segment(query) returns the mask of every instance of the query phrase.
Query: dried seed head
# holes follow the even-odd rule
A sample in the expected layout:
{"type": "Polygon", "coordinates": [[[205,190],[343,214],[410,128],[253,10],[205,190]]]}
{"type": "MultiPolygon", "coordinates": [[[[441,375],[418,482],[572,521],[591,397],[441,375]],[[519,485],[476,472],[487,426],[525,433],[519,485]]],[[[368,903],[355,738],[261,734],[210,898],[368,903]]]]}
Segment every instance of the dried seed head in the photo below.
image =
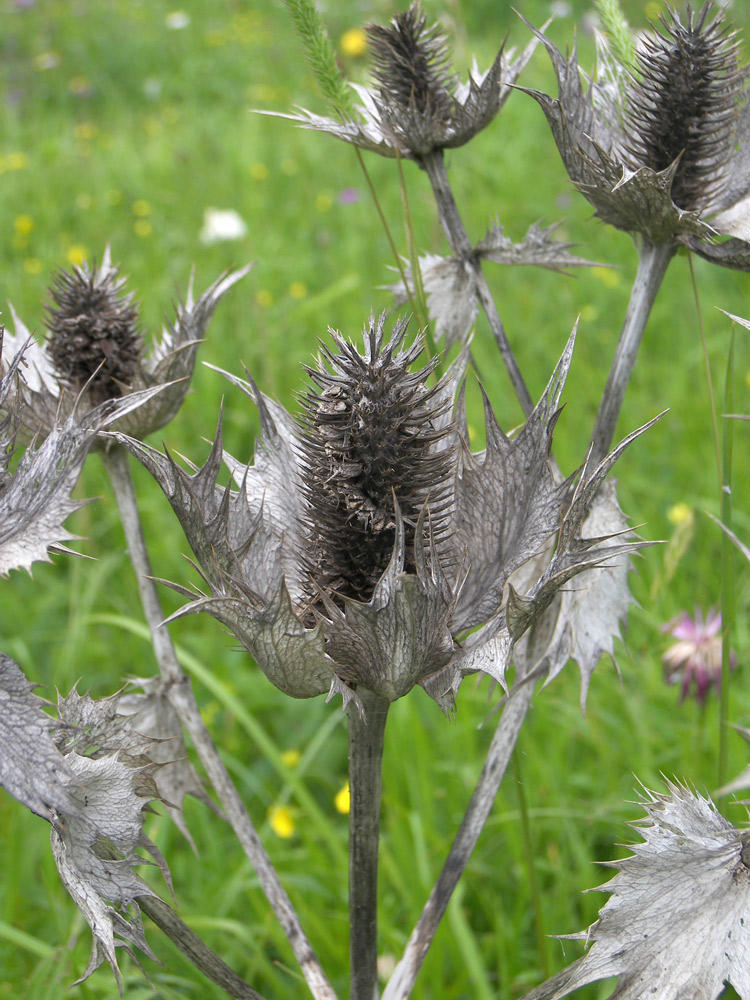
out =
{"type": "Polygon", "coordinates": [[[132,302],[132,293],[123,293],[125,279],[118,277],[117,269],[108,265],[108,258],[101,266],[90,271],[86,263],[69,273],[61,269],[57,274],[49,291],[53,304],[47,305],[47,324],[50,334],[48,349],[61,380],[77,391],[90,381],[88,390],[92,403],[120,397],[125,389],[131,386],[137,371],[142,349],[142,339],[137,328],[138,311],[132,302]]]}
{"type": "Polygon", "coordinates": [[[395,17],[389,26],[371,25],[367,30],[374,61],[374,73],[384,98],[404,111],[413,111],[437,121],[448,122],[452,116],[454,80],[449,70],[450,61],[447,41],[437,25],[426,28],[426,18],[417,3],[413,3],[406,12],[395,17]]]}
{"type": "Polygon", "coordinates": [[[722,169],[732,152],[744,75],[738,70],[736,33],[729,31],[721,13],[708,22],[715,9],[709,1],[696,15],[688,5],[686,23],[682,23],[675,11],[669,9],[669,17],[660,18],[666,34],[651,33],[636,56],[638,81],[631,88],[624,125],[624,154],[629,167],[634,170],[644,165],[660,172],[681,156],[671,190],[673,203],[685,210],[702,210],[720,194],[725,175],[722,169]]]}
{"type": "Polygon", "coordinates": [[[432,363],[413,373],[408,370],[423,349],[419,338],[408,350],[402,347],[407,322],[398,321],[388,344],[384,342],[384,313],[376,321],[373,316],[365,333],[365,356],[332,330],[337,352],[323,348],[324,361],[308,372],[320,391],[310,391],[303,397],[305,428],[303,464],[305,496],[309,505],[309,571],[316,592],[368,602],[392,555],[396,533],[396,503],[404,522],[406,537],[406,571],[413,571],[417,524],[425,523],[436,545],[444,531],[451,469],[451,451],[436,446],[446,436],[445,401],[425,383],[436,365],[432,363]],[[419,521],[426,505],[430,517],[419,521]]]}

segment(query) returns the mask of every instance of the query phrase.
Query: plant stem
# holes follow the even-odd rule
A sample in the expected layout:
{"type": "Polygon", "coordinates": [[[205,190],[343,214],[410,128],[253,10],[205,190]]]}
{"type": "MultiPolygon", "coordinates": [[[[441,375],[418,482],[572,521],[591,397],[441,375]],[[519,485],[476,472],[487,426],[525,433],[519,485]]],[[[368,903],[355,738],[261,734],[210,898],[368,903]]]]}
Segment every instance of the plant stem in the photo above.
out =
{"type": "Polygon", "coordinates": [[[524,854],[533,909],[538,950],[542,972],[546,979],[550,976],[549,958],[547,950],[542,905],[536,876],[535,857],[531,837],[531,829],[528,805],[524,787],[519,751],[517,747],[513,754],[513,760],[523,839],[524,854]]]}
{"type": "Polygon", "coordinates": [[[364,719],[353,707],[349,712],[349,781],[350,785],[349,854],[350,974],[350,1000],[376,1000],[378,993],[377,964],[377,911],[378,855],[383,745],[389,702],[361,687],[358,691],[365,714],[364,719]]]}
{"type": "Polygon", "coordinates": [[[156,589],[144,536],[127,451],[113,442],[102,455],[115,495],[125,535],[129,555],[135,571],[145,616],[149,627],[165,693],[189,735],[220,801],[226,815],[291,946],[315,1000],[336,1000],[336,996],[300,924],[299,919],[258,836],[253,824],[204,723],[188,676],[181,668],[168,630],[161,627],[164,615],[156,589]]]}
{"type": "Polygon", "coordinates": [[[265,1000],[262,996],[237,975],[195,932],[191,930],[170,906],[160,898],[151,896],[141,896],[136,899],[140,908],[205,976],[221,988],[234,1000],[265,1000]]]}
{"type": "Polygon", "coordinates": [[[639,262],[624,323],[617,345],[591,439],[591,453],[587,462],[587,469],[595,469],[608,452],[614,435],[621,407],[632,371],[635,364],[642,336],[655,298],[675,249],[671,243],[654,245],[644,239],[639,248],[639,262]]]}
{"type": "Polygon", "coordinates": [[[441,224],[452,251],[457,258],[467,262],[474,274],[476,294],[485,313],[507,371],[524,413],[526,417],[533,411],[534,405],[509,343],[505,330],[479,261],[474,253],[456,204],[448,177],[442,150],[437,150],[423,157],[420,161],[430,180],[437,205],[441,224]]]}
{"type": "Polygon", "coordinates": [[[514,688],[504,708],[487,754],[484,765],[465,815],[439,877],[406,946],[404,953],[383,994],[382,1000],[405,1000],[410,995],[420,968],[453,892],[469,860],[487,818],[504,775],[533,695],[534,684],[526,680],[514,688]]]}
{"type": "Polygon", "coordinates": [[[717,482],[721,501],[722,478],[722,471],[721,448],[719,436],[717,411],[710,362],[701,306],[696,279],[692,253],[688,253],[688,263],[698,322],[709,398],[714,445],[714,455],[716,463],[717,482]]]}
{"type": "MultiPolygon", "coordinates": [[[[719,760],[718,785],[721,789],[727,783],[730,704],[731,634],[735,619],[734,550],[729,536],[724,531],[722,535],[721,566],[722,654],[719,721],[719,760]]],[[[732,462],[734,421],[725,415],[723,425],[722,444],[721,509],[721,520],[728,530],[732,531],[732,462]]],[[[724,414],[733,413],[734,348],[734,332],[733,328],[728,355],[724,399],[724,414]]],[[[726,798],[719,804],[723,811],[729,803],[726,798]]]]}

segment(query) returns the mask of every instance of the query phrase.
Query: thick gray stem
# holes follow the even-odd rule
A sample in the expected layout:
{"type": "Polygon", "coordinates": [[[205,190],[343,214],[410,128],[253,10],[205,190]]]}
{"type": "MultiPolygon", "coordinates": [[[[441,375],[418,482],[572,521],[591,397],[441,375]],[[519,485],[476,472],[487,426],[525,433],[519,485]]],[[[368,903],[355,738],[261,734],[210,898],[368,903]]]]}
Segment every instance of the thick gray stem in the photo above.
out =
{"type": "Polygon", "coordinates": [[[349,780],[350,786],[349,869],[350,957],[350,1000],[378,1000],[377,957],[377,911],[378,859],[382,762],[385,728],[389,704],[386,700],[361,687],[358,692],[365,714],[363,719],[353,705],[349,711],[349,780]]]}
{"type": "Polygon", "coordinates": [[[528,681],[513,689],[504,708],[468,808],[437,882],[410,937],[403,955],[383,994],[382,1000],[406,1000],[414,986],[417,975],[454,890],[468,862],[492,807],[496,795],[505,773],[533,695],[534,684],[528,681]]]}
{"type": "Polygon", "coordinates": [[[179,664],[168,630],[161,626],[164,615],[152,576],[152,571],[141,523],[127,451],[114,443],[102,456],[114,490],[124,530],[130,558],[135,570],[145,615],[150,629],[165,693],[192,741],[230,823],[289,942],[315,1000],[336,1000],[336,995],[326,977],[288,896],[284,889],[203,720],[188,677],[179,664]]]}
{"type": "Polygon", "coordinates": [[[591,452],[586,468],[595,469],[608,452],[614,435],[621,407],[630,377],[635,364],[642,336],[655,298],[675,249],[671,243],[654,245],[644,240],[639,249],[639,262],[626,316],[615,353],[597,417],[591,441],[591,452]]]}
{"type": "Polygon", "coordinates": [[[169,905],[159,898],[150,896],[142,896],[137,898],[140,909],[150,917],[153,921],[203,974],[222,989],[234,1000],[265,1000],[262,996],[237,975],[229,966],[192,931],[169,905]]]}
{"type": "Polygon", "coordinates": [[[476,294],[484,311],[525,416],[533,411],[534,405],[509,343],[505,330],[479,261],[475,255],[458,210],[449,181],[442,149],[426,155],[420,161],[430,180],[438,209],[441,224],[452,251],[457,258],[466,261],[471,267],[474,275],[476,294]]]}

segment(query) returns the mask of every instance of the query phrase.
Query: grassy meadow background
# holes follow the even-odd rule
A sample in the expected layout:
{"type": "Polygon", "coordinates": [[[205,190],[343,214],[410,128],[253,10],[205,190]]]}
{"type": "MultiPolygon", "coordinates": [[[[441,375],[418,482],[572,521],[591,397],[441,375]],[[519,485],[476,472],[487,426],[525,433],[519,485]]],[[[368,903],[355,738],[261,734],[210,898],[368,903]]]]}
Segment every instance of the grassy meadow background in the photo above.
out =
{"type": "MultiPolygon", "coordinates": [[[[0,304],[10,300],[30,329],[42,332],[47,283],[54,268],[101,256],[107,242],[138,294],[144,331],[156,331],[186,287],[192,267],[199,293],[225,269],[255,260],[256,268],[219,304],[200,359],[237,373],[243,361],[264,390],[294,409],[303,369],[329,325],[356,339],[371,308],[389,308],[390,252],[351,147],[250,109],[288,110],[294,104],[325,112],[281,2],[229,0],[3,0],[0,36],[0,304]],[[208,246],[199,240],[205,209],[235,209],[248,224],[247,236],[208,246]]],[[[716,787],[718,702],[712,694],[703,709],[662,682],[663,624],[682,610],[719,604],[721,535],[702,511],[719,509],[705,368],[686,256],[673,260],[651,318],[620,424],[622,435],[669,406],[670,412],[618,464],[620,502],[644,538],[673,540],[638,559],[625,642],[616,646],[621,679],[606,659],[593,676],[585,718],[579,708],[579,674],[574,664],[538,695],[520,739],[517,772],[509,772],[472,862],[427,958],[414,996],[423,1000],[511,1000],[543,979],[519,811],[519,787],[531,811],[530,839],[547,935],[573,932],[588,926],[606,897],[581,893],[608,877],[591,863],[620,857],[635,816],[636,778],[658,789],[663,772],[710,791],[716,787]]],[[[487,270],[512,344],[535,398],[541,392],[577,316],[582,317],[577,345],[554,452],[566,473],[582,461],[637,264],[631,238],[591,219],[590,205],[570,186],[539,107],[518,91],[486,132],[448,157],[456,197],[474,240],[495,215],[518,241],[532,222],[563,220],[558,237],[581,243],[580,254],[615,267],[586,269],[571,277],[528,268],[487,270]]],[[[285,700],[209,617],[194,617],[172,627],[208,723],[335,988],[347,989],[346,726],[337,703],[285,700]]],[[[0,645],[51,698],[75,684],[99,697],[155,669],[113,499],[97,456],[89,458],[78,495],[100,498],[69,521],[90,561],[61,558],[0,582],[0,645]]],[[[383,796],[380,948],[385,972],[398,958],[445,856],[490,741],[494,720],[479,728],[499,693],[468,678],[460,691],[456,721],[447,721],[419,689],[393,706],[387,737],[383,796]]],[[[67,989],[87,965],[91,934],[60,883],[49,851],[47,826],[0,790],[0,998],[105,1000],[118,994],[106,967],[71,993],[67,989]]],[[[306,996],[295,961],[228,826],[191,799],[185,807],[199,857],[162,814],[148,816],[146,831],[168,858],[181,915],[268,1000],[306,996]]],[[[153,440],[197,462],[204,460],[224,396],[226,448],[247,462],[259,425],[247,398],[200,364],[179,416],[153,440]]],[[[508,6],[489,0],[435,0],[424,7],[446,25],[462,75],[475,55],[488,66],[506,33],[521,48],[530,34],[508,6]]],[[[721,397],[731,325],[716,307],[750,318],[750,278],[694,261],[715,387],[721,397]]],[[[155,575],[185,583],[198,580],[183,557],[189,551],[163,494],[136,468],[155,575]]],[[[166,967],[143,961],[158,998],[221,997],[146,920],[149,942],[166,967]]],[[[395,12],[389,2],[327,3],[326,20],[347,74],[364,81],[367,63],[347,31],[395,12]]],[[[482,378],[503,428],[514,428],[522,418],[485,321],[480,317],[473,343],[482,378]]],[[[748,567],[738,561],[732,721],[748,721],[748,567]]],[[[446,251],[425,177],[409,162],[403,167],[421,248],[446,251]]],[[[750,541],[749,425],[735,428],[734,519],[738,535],[750,541]]],[[[406,246],[395,162],[366,160],[401,250],[406,246]]],[[[750,411],[750,334],[737,329],[735,412],[750,411]]],[[[580,1],[562,6],[549,34],[564,48],[590,8],[580,1]]],[[[538,51],[520,82],[550,91],[555,87],[547,56],[538,51]]],[[[580,944],[547,939],[545,959],[553,972],[578,955],[580,944]]],[[[136,966],[122,956],[127,1000],[155,995],[136,966]]],[[[662,5],[625,0],[624,9],[635,26],[657,16],[662,5]]],[[[523,15],[540,25],[552,8],[540,0],[519,0],[523,15]]],[[[736,736],[730,746],[732,776],[747,764],[747,746],[736,736]]],[[[472,433],[482,443],[479,393],[470,387],[472,433]]],[[[593,65],[591,33],[578,28],[581,63],[593,65]]],[[[167,612],[181,602],[164,589],[167,612]]],[[[606,996],[608,985],[598,985],[587,996],[606,996]]],[[[162,892],[155,871],[144,876],[162,892]]]]}

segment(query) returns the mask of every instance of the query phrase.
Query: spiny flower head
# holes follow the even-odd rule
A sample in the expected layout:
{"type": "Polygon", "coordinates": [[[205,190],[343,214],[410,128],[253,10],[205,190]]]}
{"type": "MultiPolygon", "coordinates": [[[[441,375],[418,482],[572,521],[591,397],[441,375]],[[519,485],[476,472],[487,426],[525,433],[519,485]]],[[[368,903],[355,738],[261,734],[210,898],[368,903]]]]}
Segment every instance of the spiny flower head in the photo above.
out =
{"type": "Polygon", "coordinates": [[[468,358],[465,351],[433,385],[433,364],[417,367],[421,341],[404,346],[405,323],[398,322],[388,340],[383,316],[366,324],[362,351],[336,333],[309,374],[315,387],[302,396],[302,415],[295,417],[249,382],[223,372],[258,408],[261,431],[253,462],[243,463],[222,450],[221,425],[205,465],[186,472],[171,457],[126,436],[114,434],[156,477],[179,519],[210,592],[176,588],[192,599],[175,617],[205,610],[232,632],[273,684],[290,696],[308,698],[328,691],[356,704],[361,686],[392,702],[418,684],[448,712],[463,674],[483,670],[502,684],[517,641],[553,604],[558,590],[580,573],[583,603],[569,614],[586,620],[582,629],[567,620],[535,637],[516,664],[519,676],[534,670],[554,676],[573,655],[581,667],[585,687],[602,650],[627,607],[627,556],[637,543],[620,541],[628,528],[611,490],[602,486],[610,467],[638,432],[630,436],[589,475],[561,480],[549,467],[549,450],[573,347],[573,334],[536,408],[512,439],[503,433],[485,399],[486,449],[471,453],[461,388],[468,358]],[[223,459],[237,488],[217,484],[223,459]],[[596,583],[603,571],[607,611],[596,598],[596,583]],[[618,583],[613,599],[610,574],[617,567],[618,583]]]}
{"type": "Polygon", "coordinates": [[[16,334],[6,334],[0,358],[0,376],[9,370],[14,356],[24,349],[24,381],[13,385],[0,409],[16,409],[20,437],[29,440],[39,434],[46,436],[64,415],[83,414],[105,401],[132,396],[141,404],[123,409],[118,428],[140,438],[163,426],[175,415],[188,391],[200,343],[219,299],[249,270],[249,266],[222,276],[195,302],[191,280],[185,301],[178,304],[175,321],[167,326],[150,348],[146,350],[132,293],[125,291],[125,280],[112,263],[108,246],[99,265],[91,267],[85,263],[69,272],[58,270],[49,292],[51,300],[47,306],[48,339],[40,344],[10,306],[16,334]]]}
{"type": "Polygon", "coordinates": [[[48,349],[60,379],[77,394],[87,385],[92,401],[99,402],[105,399],[119,397],[132,386],[138,367],[142,350],[142,338],[137,328],[138,310],[133,304],[133,294],[124,291],[126,279],[119,276],[116,267],[95,266],[91,270],[86,262],[69,272],[59,269],[49,290],[53,304],[47,306],[48,349]]]}
{"type": "Polygon", "coordinates": [[[453,95],[457,81],[450,72],[450,60],[447,41],[436,23],[428,28],[426,18],[418,3],[414,3],[402,14],[395,16],[389,26],[370,25],[367,31],[374,62],[374,75],[380,89],[382,111],[396,119],[396,115],[400,113],[432,123],[433,129],[446,128],[452,117],[453,95]]]}
{"type": "Polygon", "coordinates": [[[672,200],[679,208],[703,210],[720,196],[727,179],[723,169],[733,150],[739,107],[744,88],[744,74],[738,69],[736,33],[730,32],[721,14],[710,20],[714,7],[706,2],[697,16],[688,5],[685,24],[671,8],[668,16],[659,18],[665,33],[654,32],[645,36],[641,47],[637,50],[635,79],[629,89],[625,113],[623,150],[629,167],[634,171],[644,164],[657,172],[665,170],[678,160],[671,187],[672,200]]]}
{"type": "Polygon", "coordinates": [[[689,6],[683,19],[670,7],[657,28],[640,39],[633,66],[620,63],[603,36],[598,36],[598,71],[584,92],[575,51],[566,59],[542,33],[532,29],[547,49],[558,77],[559,96],[556,100],[538,91],[528,91],[542,106],[571,179],[594,206],[598,217],[618,228],[641,235],[652,244],[685,243],[706,258],[731,267],[750,270],[750,222],[744,200],[750,185],[750,130],[748,126],[747,73],[739,68],[737,34],[729,29],[723,12],[707,1],[697,14],[689,6]],[[719,246],[713,242],[717,232],[739,237],[719,246]]]}
{"type": "Polygon", "coordinates": [[[366,29],[374,61],[374,87],[351,84],[360,102],[355,108],[356,117],[341,119],[324,118],[301,109],[299,114],[279,116],[291,118],[302,127],[325,131],[343,140],[384,156],[410,158],[419,161],[435,151],[464,145],[495,118],[536,46],[535,39],[516,60],[501,48],[489,70],[480,73],[475,63],[466,82],[460,82],[451,69],[448,42],[439,25],[428,23],[419,3],[415,0],[405,12],[396,16],[388,26],[371,25],[366,29]]]}
{"type": "Polygon", "coordinates": [[[391,559],[397,531],[397,516],[403,518],[406,571],[414,572],[416,530],[429,530],[435,539],[444,525],[451,484],[450,452],[436,449],[451,427],[445,420],[448,405],[437,387],[429,388],[426,381],[435,368],[434,362],[415,372],[408,371],[423,349],[419,339],[408,350],[402,346],[407,323],[397,323],[390,341],[385,343],[383,315],[377,322],[371,316],[363,354],[333,331],[336,353],[324,346],[319,367],[307,370],[317,389],[304,395],[303,484],[308,506],[307,521],[311,547],[310,572],[316,591],[367,601],[391,559]],[[427,529],[423,517],[428,501],[431,518],[427,529]]]}

